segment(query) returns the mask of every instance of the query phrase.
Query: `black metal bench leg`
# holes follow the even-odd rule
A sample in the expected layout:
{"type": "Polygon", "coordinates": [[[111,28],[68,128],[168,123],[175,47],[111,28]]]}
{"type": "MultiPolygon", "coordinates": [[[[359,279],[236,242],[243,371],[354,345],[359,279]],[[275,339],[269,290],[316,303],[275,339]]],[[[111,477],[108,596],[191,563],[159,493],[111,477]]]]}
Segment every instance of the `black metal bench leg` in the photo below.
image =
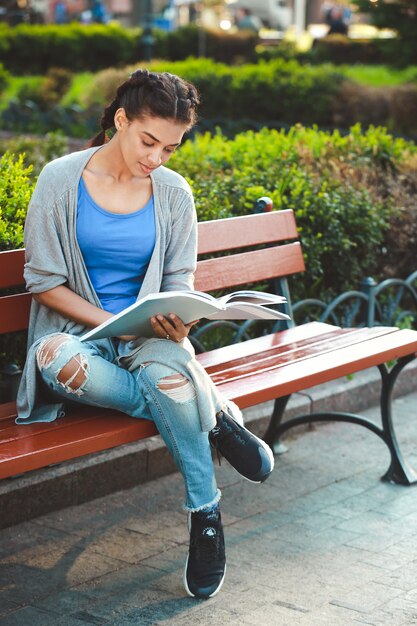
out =
{"type": "Polygon", "coordinates": [[[398,376],[405,366],[415,358],[413,354],[399,359],[393,368],[389,372],[385,365],[379,366],[382,379],[381,400],[381,417],[383,430],[386,442],[391,454],[391,463],[389,469],[382,478],[382,480],[408,486],[417,483],[417,473],[405,460],[402,455],[396,436],[392,420],[392,394],[395,383],[398,376]]]}
{"type": "Polygon", "coordinates": [[[279,429],[286,406],[291,396],[290,394],[276,399],[274,403],[274,407],[268,427],[263,437],[264,441],[271,447],[276,454],[281,454],[287,451],[288,449],[285,445],[281,443],[277,434],[279,429]]]}

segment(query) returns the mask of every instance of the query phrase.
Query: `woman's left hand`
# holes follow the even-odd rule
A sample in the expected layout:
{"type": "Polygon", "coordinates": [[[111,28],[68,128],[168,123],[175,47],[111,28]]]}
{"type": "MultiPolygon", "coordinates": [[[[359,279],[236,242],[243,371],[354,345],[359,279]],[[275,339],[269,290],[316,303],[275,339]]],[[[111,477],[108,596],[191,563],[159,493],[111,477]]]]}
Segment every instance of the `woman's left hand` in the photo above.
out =
{"type": "Polygon", "coordinates": [[[192,326],[196,324],[198,320],[193,321],[185,325],[178,316],[172,313],[167,316],[161,315],[161,314],[151,318],[150,321],[156,336],[164,339],[171,340],[178,343],[188,336],[192,326]]]}

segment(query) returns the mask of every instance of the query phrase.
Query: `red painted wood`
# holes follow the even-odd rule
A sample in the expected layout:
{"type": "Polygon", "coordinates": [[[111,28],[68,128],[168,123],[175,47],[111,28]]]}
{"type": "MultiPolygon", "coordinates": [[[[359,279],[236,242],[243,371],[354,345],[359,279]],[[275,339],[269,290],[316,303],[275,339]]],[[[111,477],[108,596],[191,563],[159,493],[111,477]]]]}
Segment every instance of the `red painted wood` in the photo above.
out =
{"type": "MultiPolygon", "coordinates": [[[[96,416],[91,419],[86,418],[81,425],[78,417],[65,417],[52,424],[22,425],[14,427],[18,433],[18,439],[10,439],[0,444],[0,478],[3,478],[43,467],[53,463],[57,463],[146,438],[158,434],[155,424],[148,420],[133,418],[114,412],[103,411],[100,415],[96,409],[96,416]],[[27,436],[22,436],[20,431],[27,431],[27,436]]],[[[9,429],[14,429],[11,423],[9,429]]]]}
{"type": "Polygon", "coordinates": [[[4,251],[0,252],[0,289],[19,286],[24,284],[23,275],[23,270],[25,259],[24,255],[25,251],[21,248],[20,250],[4,251]]]}
{"type": "Polygon", "coordinates": [[[254,282],[267,280],[271,278],[281,277],[305,271],[305,267],[300,244],[297,242],[281,246],[246,252],[228,256],[200,261],[195,276],[195,289],[203,291],[210,291],[216,289],[223,289],[254,282]]]}
{"type": "Polygon", "coordinates": [[[242,216],[198,223],[198,254],[205,254],[267,243],[289,240],[298,238],[294,214],[292,210],[284,210],[270,213],[242,216]]]}
{"type": "Polygon", "coordinates": [[[310,357],[306,354],[303,360],[292,363],[288,363],[283,367],[254,371],[250,374],[245,372],[233,379],[217,385],[220,391],[233,400],[242,408],[296,392],[332,380],[417,352],[417,331],[392,329],[393,331],[374,338],[368,338],[352,346],[346,346],[333,351],[313,355],[310,357]]]}
{"type": "Polygon", "coordinates": [[[285,350],[289,344],[293,344],[313,338],[318,338],[338,330],[338,327],[320,322],[311,322],[276,333],[249,340],[229,346],[227,346],[197,355],[198,360],[202,366],[209,370],[215,366],[220,364],[224,365],[237,359],[253,356],[266,352],[276,347],[285,350]]]}
{"type": "Polygon", "coordinates": [[[225,346],[196,356],[203,367],[208,370],[220,364],[224,365],[234,360],[257,355],[275,348],[286,349],[288,345],[313,338],[326,336],[330,333],[338,330],[338,327],[319,322],[311,322],[276,333],[245,341],[231,346],[225,346]]]}
{"type": "Polygon", "coordinates": [[[27,329],[28,325],[31,301],[31,295],[28,293],[22,293],[9,296],[4,296],[0,298],[0,334],[3,334],[27,329]]]}
{"type": "Polygon", "coordinates": [[[226,364],[205,368],[216,384],[231,379],[239,378],[248,374],[264,372],[302,361],[307,358],[311,358],[317,355],[326,354],[331,358],[334,351],[347,346],[352,347],[364,341],[388,334],[385,329],[349,329],[339,329],[320,337],[314,337],[288,345],[284,347],[280,346],[272,348],[268,351],[230,361],[226,364]],[[371,330],[380,331],[375,333],[365,332],[371,330]]]}
{"type": "Polygon", "coordinates": [[[10,402],[6,403],[0,404],[0,430],[3,422],[7,420],[13,419],[16,415],[16,407],[15,402],[10,402]]]}

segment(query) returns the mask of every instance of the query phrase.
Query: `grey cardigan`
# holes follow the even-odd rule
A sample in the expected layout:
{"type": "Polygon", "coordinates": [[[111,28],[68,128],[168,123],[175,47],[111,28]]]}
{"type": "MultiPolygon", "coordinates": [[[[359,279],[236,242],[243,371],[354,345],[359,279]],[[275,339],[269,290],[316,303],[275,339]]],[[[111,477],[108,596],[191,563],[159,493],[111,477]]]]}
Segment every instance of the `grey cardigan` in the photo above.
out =
{"type": "MultiPolygon", "coordinates": [[[[41,171],[29,206],[25,228],[26,261],[24,275],[28,290],[33,293],[40,293],[64,284],[88,301],[101,306],[88,275],[76,237],[76,223],[78,184],[85,166],[98,148],[91,148],[53,160],[41,171]]],[[[152,173],[156,228],[156,241],[154,249],[138,298],[153,292],[189,289],[193,287],[193,275],[196,265],[197,221],[191,189],[183,177],[163,166],[152,173]]],[[[42,338],[52,333],[63,332],[79,336],[85,332],[86,328],[33,300],[30,315],[27,357],[17,399],[18,416],[16,423],[27,423],[52,420],[64,415],[62,403],[51,404],[42,397],[36,364],[36,350],[42,338]]],[[[182,344],[164,341],[163,360],[169,357],[183,372],[187,371],[196,385],[203,430],[210,430],[215,424],[214,413],[225,404],[208,376],[195,360],[190,342],[186,339],[182,344]]],[[[132,370],[158,352],[156,340],[132,342],[131,352],[118,362],[132,370]]],[[[112,340],[107,339],[99,341],[111,361],[117,357],[112,340]]]]}

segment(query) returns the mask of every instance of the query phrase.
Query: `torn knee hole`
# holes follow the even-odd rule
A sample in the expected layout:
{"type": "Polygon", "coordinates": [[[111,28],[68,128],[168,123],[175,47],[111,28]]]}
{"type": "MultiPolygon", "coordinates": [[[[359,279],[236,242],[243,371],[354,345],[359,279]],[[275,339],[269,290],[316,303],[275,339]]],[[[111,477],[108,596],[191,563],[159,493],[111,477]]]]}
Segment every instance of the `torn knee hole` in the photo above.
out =
{"type": "Polygon", "coordinates": [[[56,359],[60,352],[61,347],[70,340],[64,335],[57,335],[45,340],[39,347],[36,354],[37,362],[39,369],[43,369],[49,367],[54,360],[56,359]]]}
{"type": "Polygon", "coordinates": [[[87,369],[88,363],[85,355],[79,354],[70,359],[66,365],[57,373],[57,380],[68,392],[81,392],[81,388],[88,378],[88,373],[87,369]]]}
{"type": "Polygon", "coordinates": [[[157,388],[163,393],[172,399],[178,402],[185,402],[194,398],[195,396],[195,389],[191,382],[184,376],[178,373],[165,377],[158,381],[157,388]]]}
{"type": "Polygon", "coordinates": [[[173,374],[173,375],[165,377],[158,382],[158,388],[161,390],[172,389],[184,386],[189,383],[188,379],[181,374],[173,374]]]}

